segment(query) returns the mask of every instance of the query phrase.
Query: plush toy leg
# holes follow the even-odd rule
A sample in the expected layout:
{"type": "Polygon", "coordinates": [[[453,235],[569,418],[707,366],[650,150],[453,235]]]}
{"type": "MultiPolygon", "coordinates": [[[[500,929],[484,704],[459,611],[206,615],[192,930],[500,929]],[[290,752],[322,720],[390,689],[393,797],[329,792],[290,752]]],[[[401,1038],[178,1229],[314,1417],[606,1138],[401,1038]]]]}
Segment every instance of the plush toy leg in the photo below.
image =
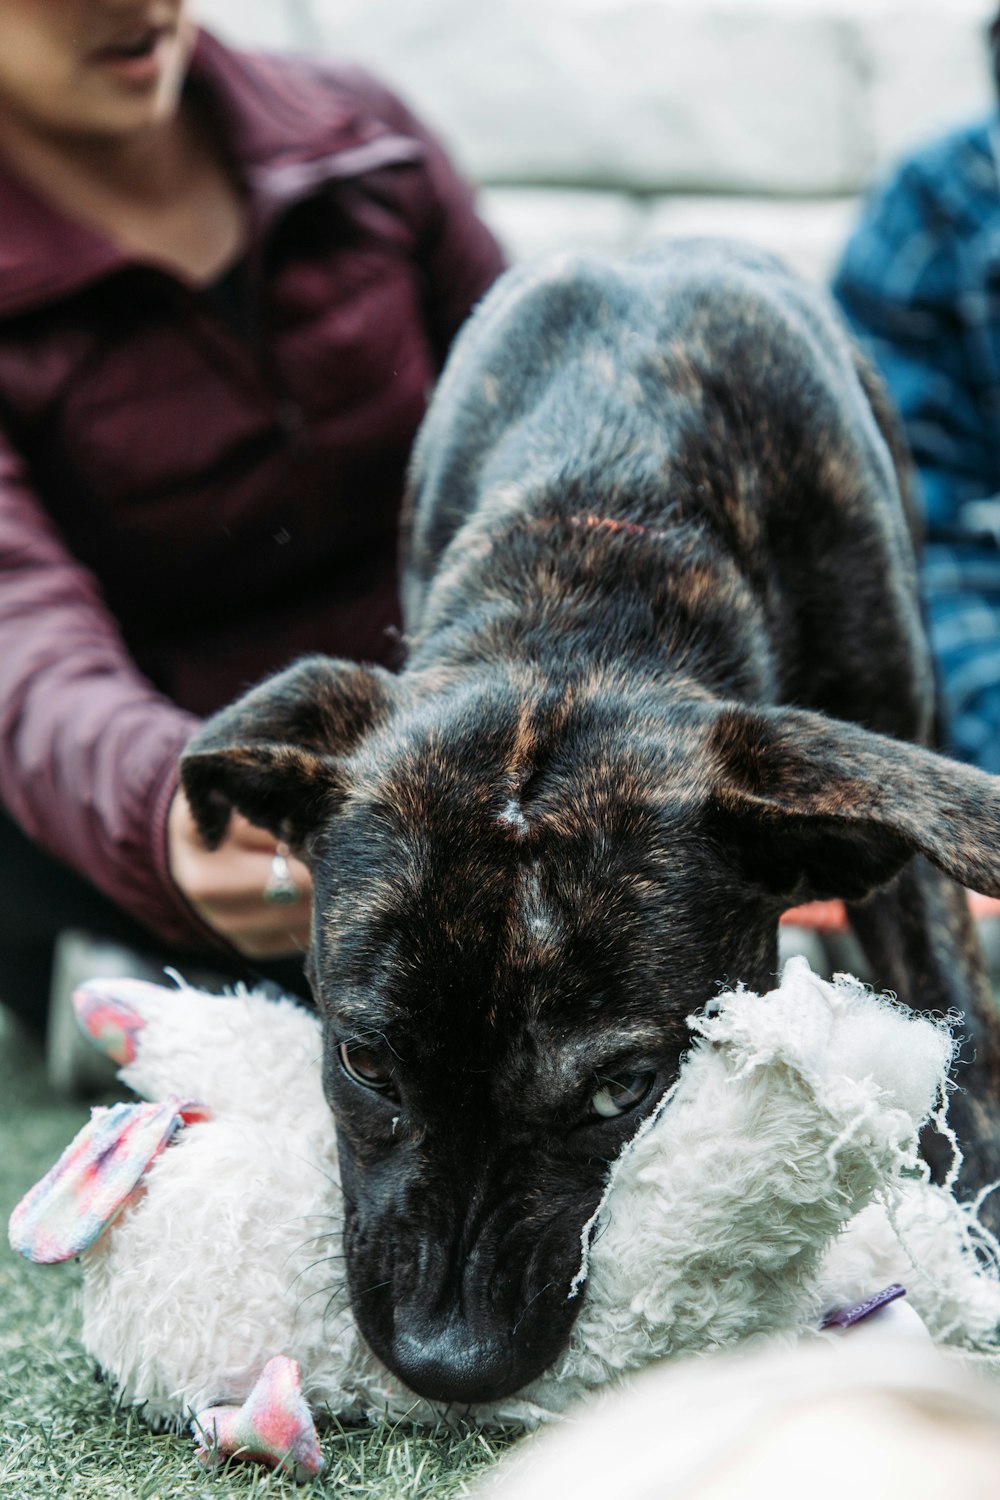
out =
{"type": "Polygon", "coordinates": [[[191,1428],[199,1441],[198,1456],[203,1463],[212,1464],[233,1457],[260,1462],[289,1473],[300,1483],[317,1475],[323,1464],[314,1422],[301,1392],[297,1362],[284,1356],[276,1356],[269,1361],[243,1407],[212,1407],[199,1414],[191,1428]]]}

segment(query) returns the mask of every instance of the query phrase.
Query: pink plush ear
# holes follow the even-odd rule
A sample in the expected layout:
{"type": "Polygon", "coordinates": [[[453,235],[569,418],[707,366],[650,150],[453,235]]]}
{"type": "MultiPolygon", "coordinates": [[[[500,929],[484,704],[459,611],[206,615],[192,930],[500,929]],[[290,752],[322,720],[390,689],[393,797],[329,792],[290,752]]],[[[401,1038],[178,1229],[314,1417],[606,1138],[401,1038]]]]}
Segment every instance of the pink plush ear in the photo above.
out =
{"type": "Polygon", "coordinates": [[[139,1006],[142,1001],[159,1001],[164,993],[163,987],[143,980],[123,978],[109,980],[92,980],[79,987],[71,998],[79,1026],[94,1044],[121,1067],[134,1061],[137,1054],[138,1035],[147,1024],[139,1006]],[[129,1003],[134,996],[136,1004],[129,1003]]]}
{"type": "Polygon", "coordinates": [[[229,1457],[245,1458],[291,1473],[299,1483],[314,1476],[324,1466],[314,1424],[301,1391],[297,1362],[285,1356],[276,1356],[268,1362],[243,1407],[217,1406],[201,1412],[192,1426],[199,1443],[198,1455],[203,1463],[212,1464],[229,1457]]]}
{"type": "Polygon", "coordinates": [[[12,1212],[8,1231],[11,1248],[35,1263],[52,1264],[72,1258],[91,1247],[122,1210],[155,1157],[161,1153],[181,1125],[211,1117],[203,1105],[173,1097],[160,1103],[117,1104],[109,1108],[95,1107],[90,1120],[42,1180],[31,1189],[12,1212]]]}

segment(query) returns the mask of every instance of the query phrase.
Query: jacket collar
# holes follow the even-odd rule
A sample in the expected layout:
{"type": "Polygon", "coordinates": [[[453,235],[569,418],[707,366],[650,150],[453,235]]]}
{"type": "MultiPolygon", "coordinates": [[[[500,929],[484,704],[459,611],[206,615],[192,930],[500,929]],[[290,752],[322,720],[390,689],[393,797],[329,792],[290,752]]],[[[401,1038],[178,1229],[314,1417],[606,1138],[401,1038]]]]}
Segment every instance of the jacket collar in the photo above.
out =
{"type": "MultiPolygon", "coordinates": [[[[311,195],[327,182],[351,178],[386,165],[418,160],[425,152],[418,138],[395,133],[317,68],[276,57],[261,57],[232,51],[201,30],[191,64],[188,87],[199,92],[213,116],[250,200],[251,237],[259,237],[287,207],[311,195]]],[[[92,283],[138,262],[98,232],[66,215],[0,160],[0,317],[14,315],[77,291],[92,283]]]]}

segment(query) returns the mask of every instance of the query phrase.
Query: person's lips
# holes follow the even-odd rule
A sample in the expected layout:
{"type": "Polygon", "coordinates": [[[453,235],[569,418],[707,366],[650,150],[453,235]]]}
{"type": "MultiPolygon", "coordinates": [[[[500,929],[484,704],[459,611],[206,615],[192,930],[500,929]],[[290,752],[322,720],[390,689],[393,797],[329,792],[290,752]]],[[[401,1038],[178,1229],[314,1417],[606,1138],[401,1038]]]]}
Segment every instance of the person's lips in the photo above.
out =
{"type": "Polygon", "coordinates": [[[96,63],[112,72],[123,81],[139,84],[155,81],[159,76],[174,33],[171,29],[161,25],[139,25],[91,54],[96,63]]]}

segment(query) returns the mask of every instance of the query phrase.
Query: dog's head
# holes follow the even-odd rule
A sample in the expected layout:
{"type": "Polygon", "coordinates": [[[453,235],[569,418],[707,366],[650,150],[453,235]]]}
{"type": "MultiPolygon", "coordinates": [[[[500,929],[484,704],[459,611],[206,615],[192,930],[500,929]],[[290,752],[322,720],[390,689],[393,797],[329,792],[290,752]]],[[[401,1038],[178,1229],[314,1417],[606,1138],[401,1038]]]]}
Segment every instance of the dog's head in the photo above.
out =
{"type": "Polygon", "coordinates": [[[567,1295],[581,1259],[581,1237],[618,1151],[675,1077],[686,1038],[685,1018],[726,981],[767,989],[776,965],[776,921],[783,906],[814,895],[856,896],[889,879],[918,848],[969,885],[996,886],[983,828],[987,794],[1000,831],[1000,801],[990,779],[915,748],[807,713],[697,702],[629,701],[614,680],[596,678],[554,693],[530,677],[502,676],[473,688],[314,658],[270,681],[207,725],[183,757],[184,788],[208,842],[218,841],[233,806],[290,843],[312,867],[315,897],[311,979],[325,1023],[325,1090],[337,1120],[346,1208],[346,1249],[354,1315],[375,1351],[413,1389],[440,1400],[491,1400],[523,1387],[563,1350],[579,1301],[567,1295]]]}

